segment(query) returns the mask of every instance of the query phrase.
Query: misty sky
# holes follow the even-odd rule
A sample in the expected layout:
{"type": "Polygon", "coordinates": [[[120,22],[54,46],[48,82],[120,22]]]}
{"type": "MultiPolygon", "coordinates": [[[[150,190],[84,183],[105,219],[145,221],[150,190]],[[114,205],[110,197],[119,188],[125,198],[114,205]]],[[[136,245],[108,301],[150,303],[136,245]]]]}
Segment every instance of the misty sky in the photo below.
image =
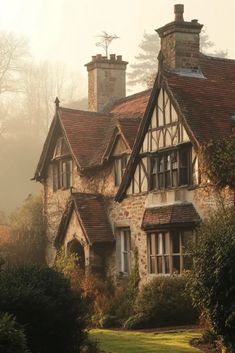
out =
{"type": "MultiPolygon", "coordinates": [[[[138,52],[138,47],[144,31],[153,32],[157,28],[173,20],[173,5],[178,1],[168,0],[121,0],[117,1],[107,0],[93,0],[89,1],[81,0],[0,0],[0,30],[13,31],[24,35],[29,38],[31,50],[34,57],[40,60],[45,59],[64,62],[74,69],[81,71],[83,81],[78,84],[86,85],[86,72],[84,64],[90,61],[90,56],[103,51],[101,48],[96,47],[97,37],[104,29],[109,33],[118,35],[120,38],[111,45],[110,53],[122,54],[125,60],[133,62],[135,56],[138,52]]],[[[210,38],[216,45],[217,49],[228,50],[230,58],[235,58],[235,27],[234,23],[235,5],[235,0],[186,0],[178,3],[184,3],[185,7],[184,20],[198,19],[200,23],[204,24],[210,38]]],[[[84,95],[87,93],[84,87],[84,95]]]]}

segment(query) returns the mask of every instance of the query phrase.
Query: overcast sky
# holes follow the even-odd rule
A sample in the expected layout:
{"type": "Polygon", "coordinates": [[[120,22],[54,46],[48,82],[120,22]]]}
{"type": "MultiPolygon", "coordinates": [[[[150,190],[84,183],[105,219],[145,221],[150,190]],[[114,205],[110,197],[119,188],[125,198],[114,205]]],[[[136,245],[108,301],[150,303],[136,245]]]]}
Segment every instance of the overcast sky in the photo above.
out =
{"type": "MultiPolygon", "coordinates": [[[[124,59],[131,63],[138,52],[138,45],[141,40],[144,30],[154,33],[155,29],[173,20],[173,5],[178,1],[168,0],[92,0],[88,1],[82,0],[0,0],[0,30],[13,31],[24,35],[29,38],[32,53],[34,57],[40,60],[46,59],[64,62],[70,66],[81,71],[84,82],[86,81],[86,72],[84,64],[90,61],[90,56],[103,51],[96,46],[97,37],[104,29],[109,33],[118,35],[120,38],[111,45],[110,53],[122,54],[124,59]]],[[[216,45],[217,49],[228,50],[229,57],[235,58],[235,26],[234,22],[235,8],[235,0],[185,0],[177,3],[184,3],[185,7],[184,20],[198,19],[200,23],[204,24],[210,38],[216,45]]]]}

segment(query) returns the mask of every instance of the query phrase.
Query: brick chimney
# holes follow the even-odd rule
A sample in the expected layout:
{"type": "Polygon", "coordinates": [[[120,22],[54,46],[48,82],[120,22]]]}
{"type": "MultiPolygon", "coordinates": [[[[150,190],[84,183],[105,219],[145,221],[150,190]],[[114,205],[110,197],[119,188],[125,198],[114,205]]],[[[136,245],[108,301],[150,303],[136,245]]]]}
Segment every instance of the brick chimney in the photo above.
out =
{"type": "Polygon", "coordinates": [[[92,57],[92,61],[85,65],[87,67],[88,75],[88,110],[92,111],[101,112],[105,106],[112,100],[122,98],[126,96],[126,73],[125,73],[128,62],[122,60],[122,56],[113,54],[110,55],[110,59],[100,54],[92,57]]]}
{"type": "Polygon", "coordinates": [[[199,57],[200,37],[200,33],[203,25],[199,24],[195,19],[190,22],[184,21],[183,15],[184,11],[184,5],[180,4],[174,5],[175,20],[156,30],[159,35],[161,39],[161,52],[164,64],[171,69],[190,68],[195,69],[199,67],[199,57]]]}

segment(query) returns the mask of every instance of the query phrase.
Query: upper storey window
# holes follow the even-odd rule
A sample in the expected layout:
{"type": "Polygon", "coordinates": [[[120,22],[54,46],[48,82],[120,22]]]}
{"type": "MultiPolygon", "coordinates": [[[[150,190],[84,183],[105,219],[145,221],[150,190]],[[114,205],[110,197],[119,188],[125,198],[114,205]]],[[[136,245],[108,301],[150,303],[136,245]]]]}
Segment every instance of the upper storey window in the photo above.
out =
{"type": "Polygon", "coordinates": [[[191,166],[191,145],[182,145],[181,148],[176,148],[178,149],[164,151],[151,156],[151,170],[150,185],[150,189],[163,189],[171,187],[175,187],[183,185],[187,185],[191,184],[191,173],[192,175],[191,166]]]}
{"type": "Polygon", "coordinates": [[[68,147],[64,138],[59,138],[56,145],[54,152],[52,164],[53,170],[53,190],[56,191],[59,189],[67,189],[71,187],[73,183],[72,179],[73,173],[72,175],[73,167],[72,161],[68,147]]]}
{"type": "Polygon", "coordinates": [[[115,182],[115,186],[119,186],[121,183],[122,178],[125,171],[125,170],[127,163],[127,155],[123,155],[121,156],[115,157],[114,162],[114,166],[115,182]]]}

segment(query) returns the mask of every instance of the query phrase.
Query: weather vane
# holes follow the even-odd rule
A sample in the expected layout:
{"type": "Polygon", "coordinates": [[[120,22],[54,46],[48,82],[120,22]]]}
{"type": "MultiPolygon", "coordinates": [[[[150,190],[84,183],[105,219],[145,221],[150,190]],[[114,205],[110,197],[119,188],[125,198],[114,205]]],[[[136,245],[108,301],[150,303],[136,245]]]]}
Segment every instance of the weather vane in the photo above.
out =
{"type": "Polygon", "coordinates": [[[98,36],[97,37],[101,39],[100,41],[96,43],[96,46],[101,47],[105,50],[106,57],[108,57],[108,49],[112,41],[116,39],[117,39],[121,38],[114,34],[115,35],[112,35],[108,34],[106,31],[102,31],[102,34],[98,36]]]}

